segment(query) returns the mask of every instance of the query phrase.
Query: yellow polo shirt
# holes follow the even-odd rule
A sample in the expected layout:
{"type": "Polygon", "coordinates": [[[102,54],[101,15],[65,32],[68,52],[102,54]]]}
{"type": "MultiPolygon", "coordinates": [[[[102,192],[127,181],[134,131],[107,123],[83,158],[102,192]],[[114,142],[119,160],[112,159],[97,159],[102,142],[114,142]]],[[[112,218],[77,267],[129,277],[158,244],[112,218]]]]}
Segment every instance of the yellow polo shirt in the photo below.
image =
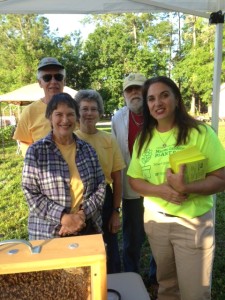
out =
{"type": "Polygon", "coordinates": [[[88,134],[81,132],[79,128],[75,133],[79,138],[87,142],[95,149],[98,156],[100,165],[106,178],[107,185],[112,183],[111,173],[117,171],[121,170],[126,167],[119,147],[116,140],[115,139],[112,135],[104,131],[100,131],[100,129],[97,133],[93,134],[88,134]]]}

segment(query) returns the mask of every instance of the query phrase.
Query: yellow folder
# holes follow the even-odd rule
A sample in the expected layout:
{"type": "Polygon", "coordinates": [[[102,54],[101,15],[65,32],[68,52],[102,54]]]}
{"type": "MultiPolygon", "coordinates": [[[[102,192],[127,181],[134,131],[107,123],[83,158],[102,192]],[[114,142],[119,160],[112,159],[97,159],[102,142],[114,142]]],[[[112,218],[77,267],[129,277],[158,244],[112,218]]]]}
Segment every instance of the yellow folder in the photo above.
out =
{"type": "Polygon", "coordinates": [[[199,180],[205,178],[207,165],[207,159],[205,155],[201,153],[201,152],[196,146],[192,146],[192,147],[187,148],[184,150],[179,151],[170,155],[169,160],[171,168],[174,173],[178,173],[180,165],[185,164],[185,178],[186,182],[190,182],[199,180]]]}

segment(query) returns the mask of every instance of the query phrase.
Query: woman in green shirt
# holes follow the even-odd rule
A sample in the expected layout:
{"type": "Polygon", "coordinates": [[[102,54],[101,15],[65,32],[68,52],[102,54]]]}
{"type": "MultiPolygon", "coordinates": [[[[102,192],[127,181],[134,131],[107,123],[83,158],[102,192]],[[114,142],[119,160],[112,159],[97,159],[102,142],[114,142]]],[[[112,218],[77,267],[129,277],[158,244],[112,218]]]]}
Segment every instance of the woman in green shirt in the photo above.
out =
{"type": "Polygon", "coordinates": [[[145,228],[157,266],[157,279],[159,283],[158,300],[181,300],[211,299],[211,277],[215,245],[214,238],[213,199],[212,194],[225,190],[225,152],[217,136],[210,126],[196,120],[188,114],[185,108],[179,88],[171,79],[163,76],[147,79],[143,86],[143,105],[144,121],[143,128],[133,148],[132,160],[128,170],[129,182],[134,190],[144,196],[145,212],[144,216],[145,228]],[[170,154],[186,149],[195,145],[207,158],[206,174],[204,179],[189,182],[185,182],[185,165],[181,165],[178,173],[174,174],[170,168],[169,159],[170,154]]]}

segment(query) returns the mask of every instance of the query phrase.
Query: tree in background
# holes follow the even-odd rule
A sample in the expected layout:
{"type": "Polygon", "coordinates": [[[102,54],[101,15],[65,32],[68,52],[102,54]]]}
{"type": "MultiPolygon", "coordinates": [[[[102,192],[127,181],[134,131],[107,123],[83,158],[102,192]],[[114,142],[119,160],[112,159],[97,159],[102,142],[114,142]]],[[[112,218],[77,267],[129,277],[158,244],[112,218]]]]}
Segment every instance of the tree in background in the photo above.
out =
{"type": "MultiPolygon", "coordinates": [[[[175,79],[179,82],[186,100],[186,104],[192,114],[203,112],[207,112],[207,107],[212,101],[213,78],[214,60],[214,47],[215,27],[208,24],[208,20],[199,17],[191,16],[186,16],[182,30],[182,39],[179,50],[174,58],[174,66],[172,72],[175,79]]],[[[221,78],[224,80],[225,76],[223,71],[221,78]]],[[[223,70],[225,66],[223,61],[223,70]]]]}
{"type": "Polygon", "coordinates": [[[90,22],[95,22],[96,30],[90,34],[84,46],[83,65],[86,66],[88,81],[85,83],[96,89],[102,94],[105,101],[105,109],[110,112],[124,105],[122,94],[122,82],[124,77],[131,72],[140,72],[149,77],[159,74],[168,74],[168,63],[170,56],[171,38],[170,40],[171,25],[169,21],[164,19],[158,15],[142,13],[144,14],[120,14],[94,15],[90,22]]]}
{"type": "Polygon", "coordinates": [[[35,81],[36,68],[39,58],[42,54],[42,47],[46,42],[50,42],[49,38],[47,38],[48,31],[47,20],[34,15],[0,15],[0,42],[2,46],[0,49],[0,61],[1,67],[0,71],[1,87],[1,93],[8,92],[21,86],[35,81]]]}
{"type": "MultiPolygon", "coordinates": [[[[76,31],[64,37],[58,37],[56,32],[50,32],[47,18],[37,15],[0,15],[0,61],[1,65],[0,74],[1,85],[0,94],[11,91],[22,86],[36,81],[36,71],[39,60],[45,56],[55,56],[65,65],[67,72],[67,85],[77,90],[87,88],[94,88],[102,94],[105,105],[105,112],[110,113],[124,105],[122,94],[122,83],[124,76],[131,72],[141,72],[148,78],[157,75],[166,75],[172,77],[179,84],[187,106],[193,114],[202,111],[212,100],[214,52],[214,36],[215,26],[208,26],[208,21],[199,17],[187,16],[180,13],[160,13],[154,14],[142,13],[136,14],[131,13],[127,14],[107,14],[90,16],[84,21],[95,24],[95,31],[89,35],[85,41],[82,40],[81,33],[76,31]]],[[[221,78],[225,81],[225,60],[223,60],[222,73],[221,78]]]]}
{"type": "Polygon", "coordinates": [[[42,16],[31,14],[33,15],[10,15],[0,15],[0,41],[1,45],[0,52],[0,62],[1,66],[0,73],[0,78],[1,82],[0,93],[8,92],[27,84],[36,82],[37,65],[42,57],[49,56],[57,57],[62,63],[66,62],[68,77],[68,83],[76,87],[76,83],[73,76],[78,72],[79,66],[79,59],[81,46],[80,33],[76,32],[63,38],[59,38],[55,34],[50,32],[49,27],[48,19],[42,16]]]}
{"type": "Polygon", "coordinates": [[[80,32],[77,31],[69,35],[62,37],[54,37],[52,40],[51,50],[48,50],[52,57],[57,57],[60,61],[66,68],[66,85],[76,90],[82,89],[83,84],[86,80],[85,72],[83,72],[82,58],[83,52],[82,47],[83,43],[80,32]]]}

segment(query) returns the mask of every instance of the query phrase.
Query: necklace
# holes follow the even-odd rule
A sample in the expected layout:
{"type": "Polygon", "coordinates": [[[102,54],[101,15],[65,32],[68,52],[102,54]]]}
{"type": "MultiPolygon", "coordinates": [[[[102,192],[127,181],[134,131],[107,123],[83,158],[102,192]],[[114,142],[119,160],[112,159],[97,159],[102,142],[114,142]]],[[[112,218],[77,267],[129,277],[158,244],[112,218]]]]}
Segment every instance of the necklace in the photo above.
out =
{"type": "Polygon", "coordinates": [[[131,112],[131,116],[133,121],[135,125],[139,127],[143,125],[143,120],[142,122],[138,122],[136,121],[132,111],[131,112]]]}
{"type": "Polygon", "coordinates": [[[162,139],[162,138],[159,132],[157,131],[159,130],[156,130],[157,134],[162,142],[162,146],[163,148],[167,147],[167,143],[170,139],[174,132],[174,130],[172,130],[172,131],[169,136],[168,136],[166,140],[162,139]]]}

